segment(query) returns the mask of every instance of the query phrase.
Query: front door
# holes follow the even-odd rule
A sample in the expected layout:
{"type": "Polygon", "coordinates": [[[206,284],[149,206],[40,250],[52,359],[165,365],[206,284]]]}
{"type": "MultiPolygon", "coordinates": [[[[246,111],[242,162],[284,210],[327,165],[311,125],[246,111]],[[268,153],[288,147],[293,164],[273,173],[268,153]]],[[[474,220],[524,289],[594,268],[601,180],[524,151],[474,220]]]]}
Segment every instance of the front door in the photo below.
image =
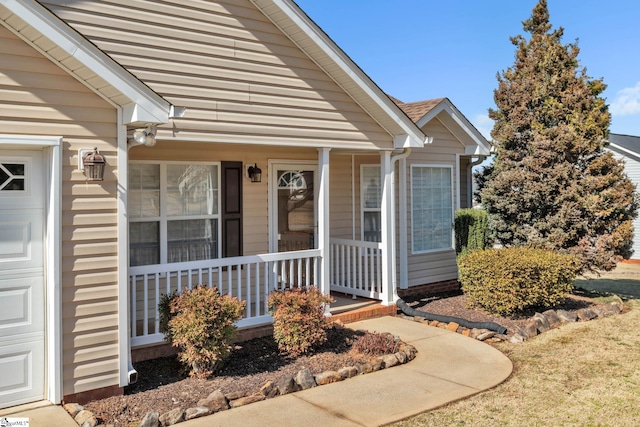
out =
{"type": "Polygon", "coordinates": [[[271,184],[274,197],[275,223],[273,228],[277,232],[272,234],[272,251],[281,252],[311,249],[315,248],[317,224],[315,204],[316,196],[316,189],[315,185],[317,166],[312,164],[275,164],[271,184]]]}
{"type": "Polygon", "coordinates": [[[41,151],[18,151],[0,150],[0,408],[41,400],[45,398],[45,339],[44,244],[44,201],[43,155],[41,151]]]}

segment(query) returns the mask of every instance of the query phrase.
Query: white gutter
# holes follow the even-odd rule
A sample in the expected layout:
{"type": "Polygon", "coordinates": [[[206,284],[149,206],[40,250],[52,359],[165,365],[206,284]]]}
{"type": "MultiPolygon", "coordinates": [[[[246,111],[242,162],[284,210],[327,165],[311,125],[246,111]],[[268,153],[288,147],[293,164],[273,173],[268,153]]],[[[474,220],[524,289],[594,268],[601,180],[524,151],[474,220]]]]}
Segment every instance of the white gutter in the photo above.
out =
{"type": "MultiPolygon", "coordinates": [[[[408,268],[407,235],[408,231],[407,224],[407,197],[406,174],[406,158],[411,154],[412,148],[406,148],[400,153],[391,157],[391,171],[395,178],[395,162],[401,160],[398,179],[399,183],[399,198],[398,202],[399,206],[399,230],[400,258],[398,262],[396,255],[396,237],[392,239],[390,251],[390,258],[392,261],[392,274],[393,294],[394,301],[398,301],[397,288],[398,284],[397,273],[397,265],[400,264],[400,287],[405,290],[408,286],[408,268]]],[[[395,188],[394,179],[392,179],[391,192],[391,200],[395,200],[395,188]]],[[[392,209],[390,223],[395,226],[395,209],[392,209]]]]}
{"type": "Polygon", "coordinates": [[[473,161],[467,165],[467,184],[468,188],[467,195],[467,203],[469,207],[473,207],[473,174],[472,170],[474,166],[481,164],[487,157],[487,156],[480,155],[477,160],[473,161]]]}

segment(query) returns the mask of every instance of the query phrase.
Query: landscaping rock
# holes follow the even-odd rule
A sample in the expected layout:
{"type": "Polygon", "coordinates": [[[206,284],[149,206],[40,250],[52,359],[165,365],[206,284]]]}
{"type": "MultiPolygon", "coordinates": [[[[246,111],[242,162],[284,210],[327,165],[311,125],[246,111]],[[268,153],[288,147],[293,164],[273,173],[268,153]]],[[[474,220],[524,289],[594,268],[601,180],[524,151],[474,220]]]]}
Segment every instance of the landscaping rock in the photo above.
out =
{"type": "Polygon", "coordinates": [[[399,364],[399,362],[395,355],[396,354],[389,354],[384,356],[383,357],[383,363],[385,368],[389,368],[399,364]]]}
{"type": "Polygon", "coordinates": [[[289,376],[283,376],[277,381],[276,385],[279,395],[283,395],[295,392],[299,390],[297,383],[294,381],[293,377],[289,376]]]}
{"type": "Polygon", "coordinates": [[[524,341],[528,340],[534,337],[538,334],[538,327],[537,322],[533,319],[528,319],[523,326],[519,327],[515,335],[520,335],[524,341]]]}
{"type": "Polygon", "coordinates": [[[358,375],[358,370],[356,367],[352,366],[350,367],[344,367],[338,370],[338,372],[342,377],[343,379],[347,379],[355,376],[358,375]]]}
{"type": "Polygon", "coordinates": [[[494,336],[496,332],[492,331],[488,331],[487,329],[487,331],[477,336],[476,339],[480,341],[484,341],[494,336]]]}
{"type": "Polygon", "coordinates": [[[576,313],[565,310],[557,310],[556,313],[559,318],[561,322],[566,323],[576,322],[578,317],[576,313]]]}
{"type": "Polygon", "coordinates": [[[547,319],[543,314],[539,313],[535,313],[532,319],[537,323],[537,327],[538,333],[543,333],[549,330],[550,329],[550,325],[548,320],[547,319]]]}
{"type": "Polygon", "coordinates": [[[487,329],[483,329],[473,328],[472,330],[471,328],[470,336],[471,338],[476,339],[482,334],[487,332],[491,332],[487,329]]]}
{"type": "Polygon", "coordinates": [[[230,406],[231,408],[235,408],[249,404],[264,400],[265,396],[261,394],[255,394],[240,398],[230,402],[230,406]]]}
{"type": "Polygon", "coordinates": [[[206,407],[212,412],[217,412],[228,409],[229,405],[227,399],[221,390],[217,390],[209,394],[205,399],[198,400],[197,406],[202,407],[206,407]]]}
{"type": "Polygon", "coordinates": [[[210,413],[209,408],[199,406],[197,407],[190,408],[185,411],[185,419],[186,421],[204,416],[209,415],[210,413]]]}
{"type": "Polygon", "coordinates": [[[597,313],[593,310],[589,308],[582,308],[576,311],[576,313],[579,320],[584,321],[588,321],[593,319],[597,317],[597,313]]]}
{"type": "Polygon", "coordinates": [[[395,357],[397,358],[399,363],[402,364],[406,363],[408,360],[407,354],[404,352],[403,352],[400,351],[395,353],[395,357]]]}
{"type": "Polygon", "coordinates": [[[73,418],[81,411],[85,408],[84,407],[76,403],[65,403],[63,407],[70,415],[73,418]]]}
{"type": "Polygon", "coordinates": [[[542,314],[546,319],[548,322],[551,329],[556,328],[560,326],[562,322],[557,313],[555,310],[547,310],[542,313],[542,314]]]}
{"type": "Polygon", "coordinates": [[[458,323],[454,322],[450,322],[446,327],[446,329],[453,332],[457,332],[457,331],[460,326],[458,323]]]}
{"type": "Polygon", "coordinates": [[[246,396],[245,395],[244,393],[240,391],[235,391],[237,392],[232,392],[225,395],[226,399],[229,401],[235,400],[246,396]]]}
{"type": "Polygon", "coordinates": [[[74,418],[77,424],[81,427],[93,427],[97,426],[98,422],[96,418],[93,413],[87,410],[82,409],[82,410],[78,412],[74,418]]]}
{"type": "Polygon", "coordinates": [[[139,422],[138,427],[158,427],[159,423],[159,413],[157,412],[148,412],[144,417],[140,423],[139,422]]]}
{"type": "Polygon", "coordinates": [[[184,421],[184,416],[185,414],[182,408],[177,408],[173,410],[165,413],[159,416],[158,420],[160,424],[160,426],[165,427],[172,426],[181,422],[184,421]]]}
{"type": "Polygon", "coordinates": [[[335,382],[341,381],[343,378],[338,372],[334,371],[325,371],[315,376],[315,381],[317,385],[323,385],[335,382]]]}
{"type": "Polygon", "coordinates": [[[261,393],[267,398],[271,398],[276,397],[279,393],[278,389],[273,381],[269,381],[263,385],[260,390],[261,393]]]}
{"type": "Polygon", "coordinates": [[[306,368],[299,371],[294,379],[296,383],[301,390],[305,390],[317,386],[313,375],[309,369],[306,368]]]}

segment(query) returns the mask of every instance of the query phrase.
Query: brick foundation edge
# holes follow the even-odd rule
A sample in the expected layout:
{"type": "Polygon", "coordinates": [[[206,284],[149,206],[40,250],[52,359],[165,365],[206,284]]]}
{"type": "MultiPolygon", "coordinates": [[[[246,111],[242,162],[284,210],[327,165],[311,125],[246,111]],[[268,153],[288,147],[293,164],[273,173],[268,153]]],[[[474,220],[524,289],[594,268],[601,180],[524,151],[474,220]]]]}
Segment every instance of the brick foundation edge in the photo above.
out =
{"type": "Polygon", "coordinates": [[[458,280],[449,280],[440,282],[425,284],[417,286],[413,286],[407,289],[398,289],[398,296],[402,298],[410,296],[423,295],[434,295],[443,294],[456,293],[461,291],[461,286],[458,280]]]}
{"type": "Polygon", "coordinates": [[[77,393],[64,396],[63,403],[76,403],[83,405],[91,401],[103,399],[115,396],[120,396],[124,394],[124,388],[117,386],[107,386],[109,387],[100,388],[77,393]]]}

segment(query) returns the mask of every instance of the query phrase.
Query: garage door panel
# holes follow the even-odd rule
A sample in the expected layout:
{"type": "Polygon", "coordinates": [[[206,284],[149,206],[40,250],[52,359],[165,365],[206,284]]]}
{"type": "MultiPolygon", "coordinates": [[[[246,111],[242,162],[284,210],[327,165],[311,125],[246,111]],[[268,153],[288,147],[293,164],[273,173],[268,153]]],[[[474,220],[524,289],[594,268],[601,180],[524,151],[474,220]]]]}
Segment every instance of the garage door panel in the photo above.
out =
{"type": "Polygon", "coordinates": [[[0,280],[0,338],[14,335],[18,335],[43,330],[44,316],[43,310],[39,309],[44,305],[43,285],[42,278],[33,277],[31,278],[20,278],[0,280]]]}
{"type": "Polygon", "coordinates": [[[41,349],[43,336],[36,335],[31,342],[24,342],[16,344],[0,343],[0,372],[4,373],[0,377],[0,402],[5,406],[11,406],[42,399],[44,398],[44,354],[41,349]]]}
{"type": "Polygon", "coordinates": [[[18,212],[14,211],[0,210],[0,275],[9,273],[14,274],[16,270],[32,268],[39,268],[43,266],[42,222],[43,212],[38,209],[31,209],[18,212]]]}

